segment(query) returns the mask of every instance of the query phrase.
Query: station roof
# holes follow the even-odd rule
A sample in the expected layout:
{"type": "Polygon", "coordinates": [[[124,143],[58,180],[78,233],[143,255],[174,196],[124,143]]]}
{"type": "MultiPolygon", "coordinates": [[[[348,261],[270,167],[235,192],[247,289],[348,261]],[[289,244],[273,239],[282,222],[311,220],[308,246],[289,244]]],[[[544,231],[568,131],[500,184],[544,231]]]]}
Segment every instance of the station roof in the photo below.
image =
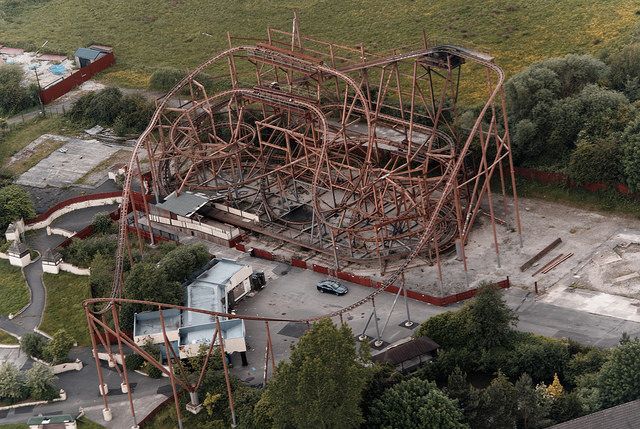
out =
{"type": "Polygon", "coordinates": [[[178,195],[174,192],[167,196],[164,202],[156,205],[156,207],[163,209],[175,214],[186,217],[189,217],[202,207],[209,201],[209,197],[200,193],[194,193],[189,190],[178,195]]]}
{"type": "Polygon", "coordinates": [[[389,348],[389,349],[372,357],[372,361],[381,363],[385,362],[397,365],[415,358],[421,356],[429,354],[435,351],[439,348],[439,345],[429,338],[424,336],[423,337],[419,337],[389,348]]]}
{"type": "Polygon", "coordinates": [[[632,429],[637,428],[640,420],[640,400],[635,400],[603,410],[572,420],[552,426],[550,429],[598,429],[602,428],[613,429],[632,429]]]}

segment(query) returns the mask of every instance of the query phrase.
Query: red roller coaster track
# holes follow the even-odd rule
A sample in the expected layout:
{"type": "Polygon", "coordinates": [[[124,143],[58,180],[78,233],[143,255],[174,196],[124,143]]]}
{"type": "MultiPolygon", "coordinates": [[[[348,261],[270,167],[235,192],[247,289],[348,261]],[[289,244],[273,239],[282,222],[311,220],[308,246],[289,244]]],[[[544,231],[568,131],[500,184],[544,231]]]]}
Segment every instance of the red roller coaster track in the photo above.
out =
{"type": "MultiPolygon", "coordinates": [[[[166,367],[139,347],[120,327],[118,309],[122,303],[143,303],[163,310],[174,308],[209,314],[214,317],[236,318],[264,323],[268,340],[265,367],[265,383],[269,360],[274,368],[269,321],[311,322],[325,317],[334,318],[370,302],[375,313],[375,296],[397,281],[409,264],[420,254],[434,261],[440,274],[440,255],[458,243],[466,273],[465,243],[483,201],[488,205],[496,254],[500,258],[490,181],[499,182],[503,195],[505,220],[509,216],[521,234],[505,104],[503,72],[487,54],[448,44],[421,47],[404,53],[375,54],[362,47],[341,46],[300,35],[295,20],[293,32],[268,29],[268,39],[234,46],[236,39],[229,37],[229,48],[203,63],[160,100],[149,125],[138,140],[125,177],[115,273],[111,297],[84,302],[97,364],[99,345],[114,359],[126,345],[170,377],[179,423],[182,427],[177,387],[196,393],[203,377],[192,383],[173,372],[173,367],[181,364],[178,356],[169,354],[166,367]],[[365,298],[329,314],[298,320],[215,313],[192,308],[122,298],[124,257],[131,254],[128,232],[130,203],[134,211],[133,221],[138,228],[136,211],[148,212],[147,203],[133,200],[134,177],[139,177],[141,187],[144,173],[151,176],[150,191],[159,199],[188,190],[205,191],[219,203],[257,215],[261,222],[241,226],[333,257],[336,271],[341,263],[375,261],[381,265],[393,260],[396,264],[381,286],[365,298]],[[461,130],[456,125],[462,67],[469,67],[475,84],[485,82],[487,95],[470,130],[461,130]],[[514,210],[507,214],[506,182],[511,186],[514,210]],[[140,161],[143,151],[148,158],[148,173],[140,170],[140,161]],[[116,338],[118,353],[111,352],[111,339],[116,338]],[[187,101],[176,107],[172,101],[179,98],[187,101]]],[[[207,360],[212,355],[216,338],[223,358],[224,344],[219,326],[211,340],[207,360]]],[[[127,368],[122,358],[122,368],[116,367],[128,387],[127,368]]],[[[228,383],[229,404],[235,424],[233,397],[228,383]]],[[[136,419],[130,388],[129,397],[134,424],[136,419]]],[[[162,332],[167,348],[169,343],[163,321],[162,332]]],[[[102,371],[98,363],[98,374],[102,385],[102,371]]],[[[105,410],[110,407],[104,394],[105,410]]]]}

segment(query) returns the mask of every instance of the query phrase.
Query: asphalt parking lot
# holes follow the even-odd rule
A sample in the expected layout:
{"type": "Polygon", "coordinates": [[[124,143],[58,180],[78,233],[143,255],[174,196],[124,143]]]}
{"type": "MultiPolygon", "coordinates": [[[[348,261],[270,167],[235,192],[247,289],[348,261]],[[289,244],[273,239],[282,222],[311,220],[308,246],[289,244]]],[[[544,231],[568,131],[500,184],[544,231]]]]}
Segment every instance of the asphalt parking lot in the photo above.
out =
{"type": "MultiPolygon", "coordinates": [[[[328,278],[322,274],[289,266],[284,264],[268,263],[262,265],[268,279],[266,287],[252,297],[245,298],[235,309],[238,313],[247,315],[293,319],[307,318],[327,314],[347,306],[371,293],[373,289],[342,281],[350,290],[345,296],[338,296],[318,292],[315,286],[318,281],[328,278]],[[271,274],[268,269],[269,265],[273,266],[271,274]]],[[[250,349],[247,353],[249,367],[241,367],[240,357],[234,357],[234,373],[243,380],[253,384],[260,384],[263,380],[264,365],[267,336],[264,322],[254,322],[246,321],[246,339],[250,349]]],[[[386,323],[395,298],[394,294],[384,292],[375,297],[379,330],[383,330],[382,339],[387,343],[394,343],[413,334],[413,330],[399,325],[408,319],[403,295],[399,297],[388,323],[386,323]]],[[[288,357],[292,346],[305,331],[307,325],[284,322],[270,322],[270,329],[276,362],[288,357]]],[[[345,313],[343,320],[349,325],[356,336],[362,334],[372,311],[371,302],[345,313]]],[[[410,318],[416,322],[415,326],[429,317],[447,310],[442,308],[408,299],[410,318]]],[[[365,333],[370,337],[376,337],[376,327],[372,319],[365,333]]],[[[334,318],[334,322],[339,322],[339,318],[334,318]]],[[[371,353],[377,353],[373,348],[371,353]]]]}

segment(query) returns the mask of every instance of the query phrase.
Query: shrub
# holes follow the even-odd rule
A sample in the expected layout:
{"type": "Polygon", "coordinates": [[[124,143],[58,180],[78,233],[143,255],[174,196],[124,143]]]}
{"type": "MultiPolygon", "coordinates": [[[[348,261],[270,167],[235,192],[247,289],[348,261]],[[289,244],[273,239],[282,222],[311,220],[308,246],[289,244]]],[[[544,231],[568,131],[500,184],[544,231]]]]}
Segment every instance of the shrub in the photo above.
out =
{"type": "Polygon", "coordinates": [[[185,72],[175,68],[168,67],[155,70],[151,76],[149,82],[149,89],[159,91],[167,92],[177,85],[185,76],[185,72]]]}
{"type": "Polygon", "coordinates": [[[94,216],[92,224],[94,233],[103,235],[107,234],[116,233],[116,225],[108,214],[100,213],[94,216]]]}
{"type": "Polygon", "coordinates": [[[604,182],[605,183],[619,183],[622,177],[621,166],[621,153],[620,146],[610,138],[600,140],[593,142],[585,140],[580,140],[571,155],[568,169],[569,177],[576,182],[581,184],[586,183],[604,182]]]}
{"type": "Polygon", "coordinates": [[[33,203],[28,192],[19,186],[17,185],[9,185],[0,188],[0,231],[5,231],[8,225],[12,222],[21,218],[28,219],[35,216],[35,211],[33,203]]]}
{"type": "Polygon", "coordinates": [[[77,239],[73,239],[70,245],[61,251],[66,262],[82,267],[89,267],[91,262],[96,254],[100,253],[106,256],[114,255],[117,246],[117,242],[113,236],[94,236],[83,240],[77,239]]]}
{"type": "Polygon", "coordinates": [[[45,338],[38,334],[34,333],[27,333],[21,337],[20,344],[21,348],[27,355],[38,358],[43,358],[43,353],[44,347],[46,346],[46,342],[45,338]]]}
{"type": "Polygon", "coordinates": [[[43,350],[44,357],[50,362],[54,364],[62,363],[67,361],[69,352],[74,345],[74,340],[63,328],[54,334],[52,340],[47,344],[43,350]]]}
{"type": "Polygon", "coordinates": [[[127,367],[128,370],[132,370],[132,371],[140,369],[145,363],[145,361],[143,357],[137,354],[130,354],[125,357],[125,363],[127,367]]]}
{"type": "Polygon", "coordinates": [[[4,65],[0,67],[0,114],[5,114],[7,115],[19,112],[33,106],[37,105],[38,101],[38,90],[36,85],[30,85],[26,87],[21,84],[24,79],[24,73],[20,67],[16,65],[4,65]]]}
{"type": "Polygon", "coordinates": [[[58,392],[54,382],[57,379],[50,367],[37,363],[33,367],[26,372],[26,385],[29,391],[31,398],[37,400],[51,400],[58,397],[58,392]]]}
{"type": "Polygon", "coordinates": [[[120,105],[119,113],[113,122],[113,127],[114,131],[117,135],[122,136],[129,134],[137,134],[142,132],[148,125],[154,112],[154,106],[140,95],[127,95],[122,98],[120,105]]]}
{"type": "Polygon", "coordinates": [[[5,362],[0,365],[0,399],[13,403],[17,402],[28,396],[28,391],[26,387],[24,375],[19,370],[12,362],[5,362]]]}
{"type": "Polygon", "coordinates": [[[163,373],[160,369],[153,365],[147,362],[144,366],[145,370],[145,371],[150,378],[154,378],[156,379],[161,378],[163,373]]]}

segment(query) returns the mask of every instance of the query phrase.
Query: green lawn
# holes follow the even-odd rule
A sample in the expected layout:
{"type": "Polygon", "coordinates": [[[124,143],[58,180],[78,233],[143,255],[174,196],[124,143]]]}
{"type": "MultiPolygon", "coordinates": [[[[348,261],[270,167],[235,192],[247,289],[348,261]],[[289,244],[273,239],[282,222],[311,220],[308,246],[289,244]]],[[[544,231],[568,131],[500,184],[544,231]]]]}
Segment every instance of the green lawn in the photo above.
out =
{"type": "Polygon", "coordinates": [[[14,337],[6,332],[2,330],[0,330],[0,344],[9,345],[15,345],[19,344],[19,341],[14,337]]]}
{"type": "MultiPolygon", "coordinates": [[[[28,43],[39,45],[48,40],[47,48],[72,54],[77,47],[97,42],[114,46],[118,65],[106,73],[107,79],[136,86],[144,86],[147,76],[158,66],[169,66],[190,69],[226,46],[226,31],[243,36],[264,36],[266,26],[289,30],[293,10],[298,9],[303,33],[345,44],[363,43],[377,51],[420,41],[423,28],[434,40],[455,41],[484,48],[494,54],[497,62],[511,74],[540,59],[572,52],[596,52],[604,46],[617,43],[629,35],[637,22],[640,5],[635,0],[542,0],[536,1],[514,0],[507,2],[499,0],[472,1],[468,0],[401,0],[391,3],[386,0],[310,0],[303,2],[279,2],[256,0],[239,2],[216,0],[50,0],[35,2],[23,8],[0,10],[0,44],[28,43]]],[[[0,4],[16,4],[7,0],[0,0],[0,4]]]]}
{"type": "Polygon", "coordinates": [[[89,282],[89,276],[79,276],[64,272],[56,275],[45,273],[43,278],[47,292],[47,300],[43,320],[39,329],[51,335],[60,329],[64,329],[77,341],[79,346],[90,346],[90,341],[82,301],[91,297],[89,282]]]}
{"type": "Polygon", "coordinates": [[[0,315],[8,316],[11,313],[15,313],[29,303],[29,290],[20,268],[11,266],[7,260],[2,259],[0,262],[0,315]]]}

